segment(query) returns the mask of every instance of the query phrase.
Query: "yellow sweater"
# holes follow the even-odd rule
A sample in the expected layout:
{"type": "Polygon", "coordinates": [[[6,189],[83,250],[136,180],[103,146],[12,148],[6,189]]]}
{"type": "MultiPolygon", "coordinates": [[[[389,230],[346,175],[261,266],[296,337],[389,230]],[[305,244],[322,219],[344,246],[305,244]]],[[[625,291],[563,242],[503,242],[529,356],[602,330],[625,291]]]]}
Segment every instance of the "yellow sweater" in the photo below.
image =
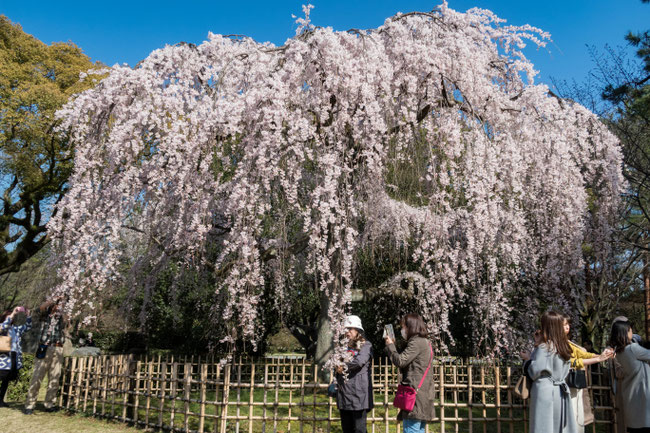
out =
{"type": "Polygon", "coordinates": [[[572,368],[579,369],[584,369],[583,359],[589,359],[598,355],[593,353],[588,352],[583,348],[572,342],[570,342],[570,347],[571,345],[572,352],[570,360],[572,368]]]}

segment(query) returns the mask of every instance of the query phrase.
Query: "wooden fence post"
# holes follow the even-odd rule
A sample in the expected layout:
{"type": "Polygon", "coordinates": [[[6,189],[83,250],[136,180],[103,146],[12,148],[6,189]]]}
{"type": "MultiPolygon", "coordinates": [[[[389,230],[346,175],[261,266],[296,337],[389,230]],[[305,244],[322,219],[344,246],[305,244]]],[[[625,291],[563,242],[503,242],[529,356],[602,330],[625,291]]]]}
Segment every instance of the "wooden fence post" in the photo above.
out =
{"type": "MultiPolygon", "coordinates": [[[[203,433],[205,428],[206,397],[207,391],[207,369],[208,365],[206,359],[206,362],[202,364],[199,361],[200,375],[200,400],[199,423],[199,433],[203,433]]],[[[216,394],[215,399],[216,401],[216,394]]]]}
{"type": "Polygon", "coordinates": [[[220,433],[226,433],[227,422],[228,414],[228,405],[230,390],[230,386],[231,364],[229,363],[225,365],[224,382],[222,396],[221,419],[221,426],[220,433]]]}
{"type": "Polygon", "coordinates": [[[191,396],[192,376],[192,361],[189,363],[185,362],[184,367],[184,393],[183,397],[184,401],[184,431],[187,432],[189,431],[190,405],[191,396]]]}
{"type": "Polygon", "coordinates": [[[135,426],[138,427],[139,417],[140,390],[141,378],[142,363],[139,359],[135,364],[135,380],[133,388],[134,395],[133,402],[133,413],[132,418],[135,426]]]}
{"type": "Polygon", "coordinates": [[[162,369],[158,371],[159,377],[158,385],[159,387],[159,391],[158,396],[159,400],[158,415],[158,424],[159,428],[163,429],[163,417],[165,402],[166,393],[167,371],[167,358],[164,359],[166,360],[162,362],[162,369]]]}

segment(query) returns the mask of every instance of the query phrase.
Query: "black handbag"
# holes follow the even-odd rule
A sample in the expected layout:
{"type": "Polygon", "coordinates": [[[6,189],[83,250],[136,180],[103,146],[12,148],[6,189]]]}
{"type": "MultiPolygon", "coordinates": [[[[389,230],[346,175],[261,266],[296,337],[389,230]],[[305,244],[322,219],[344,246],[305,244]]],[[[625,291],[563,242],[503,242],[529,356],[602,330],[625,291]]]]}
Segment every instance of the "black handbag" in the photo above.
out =
{"type": "Polygon", "coordinates": [[[35,354],[35,356],[37,359],[41,359],[45,358],[48,346],[49,345],[41,344],[40,344],[35,354]]]}
{"type": "Polygon", "coordinates": [[[587,388],[587,383],[585,370],[570,369],[567,377],[565,381],[567,385],[571,388],[578,389],[582,389],[587,388]]]}

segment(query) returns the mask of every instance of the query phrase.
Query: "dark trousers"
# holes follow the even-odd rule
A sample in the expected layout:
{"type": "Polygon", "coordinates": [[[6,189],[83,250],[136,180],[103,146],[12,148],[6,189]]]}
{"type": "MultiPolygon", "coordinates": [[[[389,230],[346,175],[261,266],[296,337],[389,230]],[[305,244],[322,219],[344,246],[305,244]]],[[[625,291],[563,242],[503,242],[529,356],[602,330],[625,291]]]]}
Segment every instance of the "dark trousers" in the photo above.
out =
{"type": "Polygon", "coordinates": [[[4,403],[4,398],[8,387],[10,376],[11,371],[9,370],[0,370],[0,404],[4,403]]]}
{"type": "Polygon", "coordinates": [[[340,410],[340,416],[342,428],[343,433],[366,433],[366,426],[367,410],[359,410],[355,411],[351,410],[340,410]]]}

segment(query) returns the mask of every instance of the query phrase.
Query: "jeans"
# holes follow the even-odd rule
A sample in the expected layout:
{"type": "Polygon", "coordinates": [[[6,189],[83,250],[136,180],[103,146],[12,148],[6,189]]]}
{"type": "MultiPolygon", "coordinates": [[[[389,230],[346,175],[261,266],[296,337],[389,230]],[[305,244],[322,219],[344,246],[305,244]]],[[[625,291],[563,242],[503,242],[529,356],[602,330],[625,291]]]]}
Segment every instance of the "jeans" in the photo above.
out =
{"type": "Polygon", "coordinates": [[[425,421],[414,419],[405,418],[403,421],[403,433],[425,433],[425,421]]]}

